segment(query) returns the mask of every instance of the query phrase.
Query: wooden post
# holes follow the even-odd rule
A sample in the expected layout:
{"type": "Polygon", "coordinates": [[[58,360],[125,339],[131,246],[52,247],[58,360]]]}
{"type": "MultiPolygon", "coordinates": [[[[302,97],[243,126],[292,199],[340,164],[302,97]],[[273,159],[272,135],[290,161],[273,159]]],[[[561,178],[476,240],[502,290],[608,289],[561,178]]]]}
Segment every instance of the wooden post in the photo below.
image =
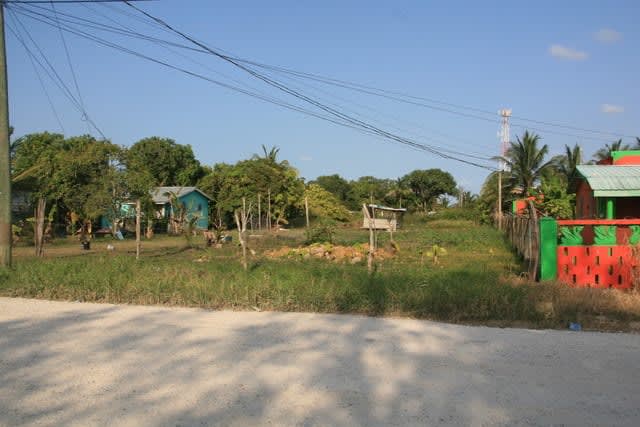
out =
{"type": "Polygon", "coordinates": [[[259,192],[257,201],[258,215],[258,230],[261,231],[261,195],[259,192]]]}
{"type": "Polygon", "coordinates": [[[367,263],[368,271],[371,274],[373,270],[373,262],[375,247],[375,241],[373,229],[374,227],[372,218],[368,210],[367,206],[363,203],[363,213],[365,217],[368,221],[369,235],[370,240],[369,241],[369,247],[367,263]]]}
{"type": "Polygon", "coordinates": [[[139,260],[141,247],[141,200],[138,198],[136,201],[136,226],[135,230],[136,234],[136,260],[139,260]]]}
{"type": "Polygon", "coordinates": [[[271,231],[271,193],[269,188],[268,193],[268,204],[267,223],[267,227],[268,231],[271,231]]]}
{"type": "Polygon", "coordinates": [[[310,225],[309,216],[308,198],[308,197],[305,196],[305,205],[306,223],[306,228],[308,229],[310,225]]]}

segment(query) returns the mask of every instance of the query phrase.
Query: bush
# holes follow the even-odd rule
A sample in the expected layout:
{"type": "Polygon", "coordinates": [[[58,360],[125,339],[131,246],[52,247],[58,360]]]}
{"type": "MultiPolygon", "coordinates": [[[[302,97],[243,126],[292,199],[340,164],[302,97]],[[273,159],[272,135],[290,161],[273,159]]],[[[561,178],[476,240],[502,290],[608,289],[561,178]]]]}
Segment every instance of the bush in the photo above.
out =
{"type": "Polygon", "coordinates": [[[322,219],[316,223],[306,231],[306,239],[305,243],[307,244],[328,242],[329,243],[334,243],[334,240],[336,232],[336,226],[335,222],[327,219],[322,219]]]}

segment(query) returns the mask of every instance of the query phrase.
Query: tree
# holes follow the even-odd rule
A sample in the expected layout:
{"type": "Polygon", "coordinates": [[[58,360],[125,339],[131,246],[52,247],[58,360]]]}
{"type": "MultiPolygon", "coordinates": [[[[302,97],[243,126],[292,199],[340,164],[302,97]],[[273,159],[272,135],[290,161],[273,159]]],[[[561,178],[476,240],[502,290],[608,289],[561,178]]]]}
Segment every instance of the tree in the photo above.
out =
{"type": "Polygon", "coordinates": [[[385,204],[385,198],[392,190],[394,186],[394,181],[389,179],[382,179],[371,176],[364,176],[350,182],[351,189],[348,197],[350,205],[348,206],[353,210],[357,210],[364,203],[370,203],[385,204]]]}
{"type": "Polygon", "coordinates": [[[437,169],[430,169],[426,170],[416,170],[404,176],[402,180],[408,188],[412,191],[414,198],[414,203],[416,207],[426,212],[432,208],[434,203],[440,196],[447,195],[454,195],[456,192],[456,183],[453,177],[450,173],[437,169]]]}
{"type": "Polygon", "coordinates": [[[134,144],[128,149],[126,158],[124,163],[129,170],[147,170],[153,179],[153,185],[158,186],[186,186],[193,185],[204,176],[205,171],[196,158],[190,145],[179,145],[172,139],[156,137],[142,139],[134,144]]]}
{"type": "Polygon", "coordinates": [[[327,218],[338,221],[349,221],[349,212],[340,201],[340,200],[331,193],[319,185],[311,183],[305,188],[305,197],[307,197],[309,206],[309,211],[314,217],[327,218]]]}
{"type": "Polygon", "coordinates": [[[505,163],[510,171],[509,178],[514,186],[519,186],[521,189],[521,194],[526,194],[533,189],[546,169],[550,168],[553,163],[552,161],[543,162],[548,152],[548,147],[545,143],[542,147],[538,147],[540,136],[525,131],[522,138],[518,137],[516,142],[511,142],[505,157],[501,158],[505,163]]]}
{"type": "Polygon", "coordinates": [[[264,155],[265,156],[261,157],[257,154],[253,155],[253,159],[259,159],[261,158],[265,160],[269,161],[273,163],[277,163],[277,157],[280,150],[278,147],[275,146],[271,147],[268,151],[265,145],[261,144],[261,147],[264,155]]]}
{"type": "Polygon", "coordinates": [[[351,186],[348,181],[337,174],[320,176],[308,184],[316,184],[332,194],[341,202],[346,205],[352,202],[350,198],[351,186]]]}
{"type": "Polygon", "coordinates": [[[251,159],[240,161],[233,165],[221,163],[216,164],[211,172],[201,180],[199,184],[202,189],[213,197],[212,212],[212,217],[223,217],[226,224],[231,225],[234,221],[234,212],[240,207],[243,198],[257,207],[257,197],[261,197],[262,205],[261,214],[267,213],[267,198],[270,197],[271,205],[271,217],[276,223],[287,223],[289,218],[299,212],[302,204],[304,188],[304,184],[296,169],[290,166],[287,161],[277,162],[271,157],[264,158],[254,155],[251,159]]]}
{"type": "Polygon", "coordinates": [[[572,218],[574,214],[574,210],[575,194],[569,194],[566,186],[561,177],[551,175],[542,179],[540,190],[543,195],[543,198],[536,198],[535,203],[538,210],[545,216],[550,216],[561,219],[565,219],[572,218]]]}
{"type": "Polygon", "coordinates": [[[45,220],[48,204],[55,200],[54,195],[58,184],[56,180],[58,165],[56,161],[58,153],[64,146],[64,138],[61,134],[44,133],[32,134],[21,137],[12,144],[12,180],[16,189],[30,192],[35,203],[34,241],[36,256],[44,256],[43,248],[45,220]]]}
{"type": "Polygon", "coordinates": [[[554,157],[553,162],[555,167],[564,180],[567,187],[567,190],[570,194],[575,192],[575,185],[578,174],[577,169],[578,165],[582,164],[582,152],[581,147],[577,144],[572,148],[565,144],[565,153],[566,154],[554,157]]]}
{"type": "Polygon", "coordinates": [[[624,151],[632,148],[627,144],[623,144],[622,139],[620,139],[610,144],[605,144],[605,146],[596,151],[593,157],[596,162],[605,160],[610,158],[613,151],[624,151]]]}
{"type": "Polygon", "coordinates": [[[75,224],[80,220],[82,237],[85,231],[91,232],[91,222],[112,209],[114,204],[131,192],[131,188],[125,188],[126,180],[121,176],[123,172],[118,166],[122,153],[122,148],[107,141],[99,141],[89,135],[75,137],[64,139],[62,135],[46,133],[26,135],[16,141],[13,159],[13,179],[17,187],[29,192],[33,195],[36,208],[36,250],[41,256],[44,221],[45,216],[50,216],[50,223],[54,219],[51,214],[53,210],[69,218],[72,233],[75,231],[75,224]]]}

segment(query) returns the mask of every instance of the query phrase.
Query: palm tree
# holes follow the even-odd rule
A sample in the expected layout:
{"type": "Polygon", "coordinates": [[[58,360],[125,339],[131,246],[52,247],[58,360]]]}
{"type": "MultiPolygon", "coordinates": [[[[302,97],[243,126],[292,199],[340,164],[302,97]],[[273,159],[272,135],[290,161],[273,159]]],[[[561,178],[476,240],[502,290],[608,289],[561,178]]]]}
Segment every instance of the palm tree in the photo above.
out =
{"type": "Polygon", "coordinates": [[[526,194],[532,189],[543,173],[547,169],[552,165],[552,161],[543,162],[548,152],[548,147],[545,143],[542,147],[538,147],[538,143],[540,139],[539,135],[526,131],[521,138],[518,136],[516,142],[511,142],[505,157],[501,158],[510,169],[512,182],[522,188],[522,194],[526,194]]]}
{"type": "Polygon", "coordinates": [[[612,145],[607,144],[602,148],[597,151],[593,156],[595,161],[600,161],[605,160],[610,158],[613,151],[620,151],[629,150],[631,146],[622,143],[622,139],[620,139],[610,144],[612,145]]]}
{"type": "Polygon", "coordinates": [[[264,154],[263,158],[272,162],[275,163],[277,162],[277,157],[280,150],[278,147],[275,146],[271,147],[268,151],[265,145],[261,144],[262,149],[264,154]]]}
{"type": "Polygon", "coordinates": [[[558,171],[566,180],[568,187],[568,192],[572,194],[575,190],[575,182],[577,175],[577,166],[582,164],[582,152],[581,147],[577,144],[572,148],[565,144],[565,153],[566,154],[554,157],[553,161],[558,171]]]}

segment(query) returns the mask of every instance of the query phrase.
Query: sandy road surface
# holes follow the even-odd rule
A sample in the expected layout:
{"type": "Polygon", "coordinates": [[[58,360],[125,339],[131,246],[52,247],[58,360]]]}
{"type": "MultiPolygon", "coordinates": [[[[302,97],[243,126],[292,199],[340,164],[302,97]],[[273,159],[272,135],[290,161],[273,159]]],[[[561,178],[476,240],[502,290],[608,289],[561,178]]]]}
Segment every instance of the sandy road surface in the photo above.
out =
{"type": "Polygon", "coordinates": [[[411,320],[311,314],[209,312],[200,310],[70,303],[0,298],[0,426],[180,426],[333,425],[356,426],[435,425],[640,425],[640,335],[466,327],[411,320]]]}

